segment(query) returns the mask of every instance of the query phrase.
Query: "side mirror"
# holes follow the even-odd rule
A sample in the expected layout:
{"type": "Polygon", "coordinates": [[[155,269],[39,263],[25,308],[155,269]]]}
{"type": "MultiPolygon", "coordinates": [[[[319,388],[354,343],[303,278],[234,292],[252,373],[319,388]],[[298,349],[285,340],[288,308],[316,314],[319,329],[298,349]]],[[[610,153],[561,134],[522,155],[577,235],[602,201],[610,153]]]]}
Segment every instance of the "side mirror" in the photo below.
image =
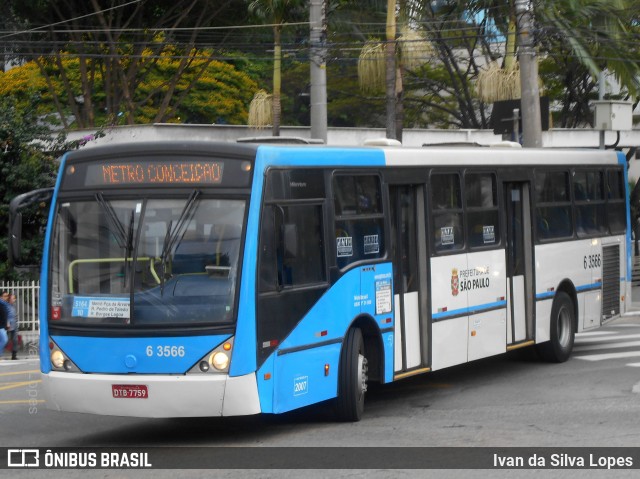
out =
{"type": "Polygon", "coordinates": [[[17,196],[10,201],[9,208],[9,227],[8,250],[8,262],[10,267],[21,257],[21,253],[22,214],[19,210],[31,204],[39,202],[47,202],[51,200],[54,188],[41,188],[17,196]]]}

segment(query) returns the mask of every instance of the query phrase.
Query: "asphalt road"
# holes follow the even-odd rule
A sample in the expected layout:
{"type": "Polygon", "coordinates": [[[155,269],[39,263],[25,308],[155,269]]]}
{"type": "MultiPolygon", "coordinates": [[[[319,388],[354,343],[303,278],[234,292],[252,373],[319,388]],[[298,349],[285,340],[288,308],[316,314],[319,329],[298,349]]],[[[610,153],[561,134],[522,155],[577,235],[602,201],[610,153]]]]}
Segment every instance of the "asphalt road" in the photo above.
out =
{"type": "MultiPolygon", "coordinates": [[[[305,447],[311,450],[323,447],[549,447],[640,447],[640,316],[621,318],[596,331],[578,335],[572,359],[562,364],[548,364],[525,352],[516,352],[373,388],[368,395],[363,419],[357,423],[334,422],[330,405],[324,404],[278,416],[256,416],[235,418],[161,419],[120,418],[53,412],[44,407],[36,359],[24,359],[17,361],[0,360],[0,415],[2,447],[131,447],[170,447],[172,461],[176,467],[189,467],[189,458],[176,447],[305,447]]],[[[559,477],[574,477],[575,471],[486,471],[465,471],[465,477],[529,477],[537,473],[559,477]]],[[[216,477],[298,477],[295,471],[224,470],[216,472],[216,477]]],[[[130,477],[175,477],[177,471],[92,471],[98,477],[130,477]]],[[[367,472],[369,477],[416,477],[417,471],[381,469],[367,472]]],[[[348,470],[317,471],[304,471],[305,477],[348,476],[357,474],[348,470]]],[[[632,471],[600,471],[580,471],[587,477],[623,477],[632,471]]],[[[210,477],[214,472],[189,470],[188,477],[210,477]]],[[[61,477],[54,471],[36,471],[43,477],[61,477]]],[[[461,477],[452,471],[440,471],[439,477],[461,477]]],[[[11,471],[11,477],[20,477],[19,471],[11,471]]],[[[81,474],[87,471],[66,471],[81,474]]]]}

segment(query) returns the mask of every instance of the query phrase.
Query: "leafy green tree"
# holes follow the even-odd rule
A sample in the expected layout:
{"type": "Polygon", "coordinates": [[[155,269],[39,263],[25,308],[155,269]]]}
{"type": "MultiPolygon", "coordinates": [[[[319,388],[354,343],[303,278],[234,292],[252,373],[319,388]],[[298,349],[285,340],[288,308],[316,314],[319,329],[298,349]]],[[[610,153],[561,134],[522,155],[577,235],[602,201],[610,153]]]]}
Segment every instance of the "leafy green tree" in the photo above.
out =
{"type": "MultiPolygon", "coordinates": [[[[131,93],[135,109],[131,113],[136,123],[168,122],[246,124],[246,110],[253,94],[257,89],[257,83],[246,74],[238,71],[232,64],[211,59],[215,52],[203,50],[193,55],[190,68],[184,69],[174,86],[170,101],[157,87],[171,81],[181,64],[173,45],[165,44],[163,54],[149,67],[143,80],[139,81],[137,88],[131,93]]],[[[38,112],[52,122],[60,111],[56,106],[56,99],[66,98],[63,78],[67,79],[72,90],[80,90],[82,86],[78,68],[80,61],[77,57],[67,57],[61,63],[63,70],[57,64],[48,62],[44,72],[32,61],[0,74],[0,95],[14,95],[21,105],[26,106],[34,94],[39,95],[38,112]]],[[[96,124],[111,124],[118,120],[118,116],[107,113],[103,74],[97,71],[93,81],[94,88],[90,96],[95,111],[91,115],[96,124]]],[[[63,107],[63,112],[68,118],[72,113],[63,107]]],[[[82,123],[72,123],[78,127],[82,123]]],[[[143,55],[151,55],[150,51],[143,55]]]]}
{"type": "MultiPolygon", "coordinates": [[[[16,101],[10,97],[0,97],[0,217],[6,219],[0,223],[0,279],[15,279],[15,272],[8,271],[7,256],[9,203],[15,196],[35,189],[53,186],[58,166],[55,158],[60,152],[78,146],[67,142],[63,136],[52,139],[52,132],[40,122],[36,106],[37,102],[36,97],[27,108],[19,108],[16,101]]],[[[46,223],[48,208],[46,204],[37,204],[23,211],[23,264],[40,265],[43,241],[42,231],[46,223]]]]}
{"type": "Polygon", "coordinates": [[[230,18],[237,25],[245,21],[246,15],[238,16],[240,0],[160,0],[132,2],[115,2],[104,0],[8,0],[0,6],[7,25],[16,29],[15,33],[3,35],[8,49],[16,58],[33,60],[37,64],[49,90],[50,96],[63,126],[90,127],[101,123],[101,115],[133,125],[142,110],[150,116],[150,102],[155,106],[152,122],[170,121],[187,95],[187,91],[199,86],[197,81],[184,81],[183,75],[191,75],[192,80],[206,73],[214,59],[210,42],[205,37],[210,25],[226,25],[230,18]],[[156,74],[169,54],[173,61],[170,69],[163,68],[170,76],[156,74]],[[139,89],[144,89],[144,95],[139,95],[139,89]]]}

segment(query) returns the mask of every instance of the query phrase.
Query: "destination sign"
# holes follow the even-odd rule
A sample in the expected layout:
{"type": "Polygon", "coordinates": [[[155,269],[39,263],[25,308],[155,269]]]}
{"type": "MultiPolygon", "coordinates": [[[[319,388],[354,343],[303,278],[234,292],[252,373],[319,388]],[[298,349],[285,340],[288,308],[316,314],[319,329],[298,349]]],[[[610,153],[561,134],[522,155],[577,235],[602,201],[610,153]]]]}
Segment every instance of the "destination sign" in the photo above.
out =
{"type": "Polygon", "coordinates": [[[86,186],[111,185],[129,185],[178,184],[221,184],[223,177],[223,171],[224,163],[217,161],[171,162],[140,161],[139,162],[92,164],[87,167],[85,182],[86,186]]]}
{"type": "Polygon", "coordinates": [[[216,187],[248,187],[251,183],[253,164],[248,160],[229,158],[214,158],[205,156],[171,155],[158,155],[154,157],[150,156],[131,158],[98,159],[91,161],[68,162],[64,170],[61,188],[63,191],[84,189],[117,189],[178,187],[176,188],[216,187]]]}

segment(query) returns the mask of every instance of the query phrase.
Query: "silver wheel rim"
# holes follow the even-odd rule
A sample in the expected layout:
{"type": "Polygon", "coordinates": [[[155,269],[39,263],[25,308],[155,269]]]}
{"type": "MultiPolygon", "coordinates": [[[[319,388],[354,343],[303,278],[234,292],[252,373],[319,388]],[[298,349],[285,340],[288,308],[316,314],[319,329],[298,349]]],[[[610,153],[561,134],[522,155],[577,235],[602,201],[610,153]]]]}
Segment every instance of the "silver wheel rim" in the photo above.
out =
{"type": "Polygon", "coordinates": [[[558,314],[557,333],[558,338],[558,342],[562,349],[566,349],[569,347],[571,338],[571,316],[567,308],[563,306],[560,310],[558,314]]]}
{"type": "Polygon", "coordinates": [[[359,353],[358,358],[358,372],[359,370],[357,387],[358,393],[358,399],[361,399],[367,391],[368,369],[368,362],[366,357],[359,353]]]}

